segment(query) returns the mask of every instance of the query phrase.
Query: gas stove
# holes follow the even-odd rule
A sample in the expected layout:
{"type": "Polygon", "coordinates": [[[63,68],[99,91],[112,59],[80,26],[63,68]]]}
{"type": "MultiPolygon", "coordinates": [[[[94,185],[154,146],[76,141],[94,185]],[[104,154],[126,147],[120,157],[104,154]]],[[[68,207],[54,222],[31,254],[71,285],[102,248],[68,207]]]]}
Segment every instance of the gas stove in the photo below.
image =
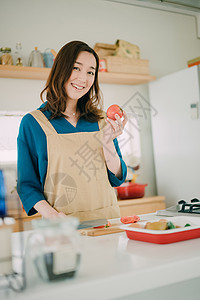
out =
{"type": "Polygon", "coordinates": [[[164,210],[160,210],[156,212],[156,215],[165,216],[177,216],[181,215],[188,216],[195,216],[200,217],[200,200],[196,198],[193,198],[189,203],[184,200],[180,200],[177,205],[170,207],[164,210]]]}

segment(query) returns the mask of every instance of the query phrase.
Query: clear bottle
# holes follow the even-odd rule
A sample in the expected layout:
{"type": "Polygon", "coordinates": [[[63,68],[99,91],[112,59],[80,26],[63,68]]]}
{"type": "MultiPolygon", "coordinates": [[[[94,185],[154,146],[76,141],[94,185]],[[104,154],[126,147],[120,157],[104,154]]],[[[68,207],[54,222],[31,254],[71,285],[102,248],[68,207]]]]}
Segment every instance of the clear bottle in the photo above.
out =
{"type": "Polygon", "coordinates": [[[23,66],[22,53],[21,55],[22,49],[22,47],[21,42],[17,42],[16,44],[15,59],[15,65],[18,66],[23,66]]]}

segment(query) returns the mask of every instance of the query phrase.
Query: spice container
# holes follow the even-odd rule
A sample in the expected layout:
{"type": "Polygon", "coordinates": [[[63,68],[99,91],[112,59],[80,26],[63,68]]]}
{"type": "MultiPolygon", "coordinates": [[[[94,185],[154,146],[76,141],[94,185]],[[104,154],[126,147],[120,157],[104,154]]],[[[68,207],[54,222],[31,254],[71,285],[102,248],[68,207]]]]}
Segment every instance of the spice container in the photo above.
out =
{"type": "Polygon", "coordinates": [[[1,48],[0,49],[0,64],[5,65],[13,65],[13,59],[11,55],[11,48],[3,47],[1,48]]]}
{"type": "Polygon", "coordinates": [[[30,237],[28,247],[29,254],[32,259],[41,278],[46,281],[53,281],[61,279],[70,278],[74,276],[79,266],[80,256],[78,244],[78,236],[77,227],[79,223],[78,219],[74,217],[65,217],[67,218],[45,219],[37,220],[33,220],[32,224],[35,231],[30,237]]]}
{"type": "Polygon", "coordinates": [[[106,65],[106,63],[104,59],[99,59],[99,72],[107,72],[106,65]]]}

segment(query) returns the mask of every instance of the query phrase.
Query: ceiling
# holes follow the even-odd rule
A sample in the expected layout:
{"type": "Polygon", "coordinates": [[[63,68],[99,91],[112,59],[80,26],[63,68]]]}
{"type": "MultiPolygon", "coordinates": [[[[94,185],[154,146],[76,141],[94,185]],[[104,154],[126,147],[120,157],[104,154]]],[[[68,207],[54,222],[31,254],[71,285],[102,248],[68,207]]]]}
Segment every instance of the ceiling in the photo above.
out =
{"type": "Polygon", "coordinates": [[[132,5],[140,6],[158,9],[163,10],[177,11],[177,10],[187,13],[192,13],[196,14],[200,13],[200,0],[106,0],[110,2],[115,2],[132,5]]]}
{"type": "Polygon", "coordinates": [[[165,5],[172,6],[183,9],[196,11],[200,12],[200,1],[198,0],[165,0],[138,0],[141,2],[150,2],[152,3],[165,5]]]}

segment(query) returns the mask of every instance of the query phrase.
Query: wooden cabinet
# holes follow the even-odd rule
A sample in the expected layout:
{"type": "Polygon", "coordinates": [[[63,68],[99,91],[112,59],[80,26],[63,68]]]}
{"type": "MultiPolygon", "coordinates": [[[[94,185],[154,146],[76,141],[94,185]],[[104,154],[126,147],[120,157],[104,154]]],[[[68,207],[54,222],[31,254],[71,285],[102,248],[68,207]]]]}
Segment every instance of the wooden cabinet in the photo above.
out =
{"type": "MultiPolygon", "coordinates": [[[[120,208],[120,212],[121,216],[127,216],[135,214],[143,214],[155,212],[158,210],[164,209],[166,208],[165,203],[165,197],[163,196],[155,196],[153,197],[147,197],[136,199],[122,200],[118,200],[118,203],[120,208]]],[[[14,232],[26,230],[30,230],[32,229],[32,225],[31,223],[33,219],[37,219],[41,218],[41,214],[36,214],[32,216],[27,216],[27,214],[23,211],[21,211],[20,215],[18,212],[10,210],[9,215],[14,217],[16,222],[14,228],[14,232]]]]}
{"type": "MultiPolygon", "coordinates": [[[[38,68],[32,67],[18,66],[0,65],[0,78],[10,78],[27,79],[46,80],[49,74],[50,70],[50,68],[38,68]]],[[[146,83],[155,80],[156,78],[155,76],[139,74],[135,74],[115,73],[103,72],[99,72],[99,82],[101,83],[112,84],[133,85],[137,85],[146,83]]]]}
{"type": "Polygon", "coordinates": [[[22,210],[21,211],[13,210],[8,210],[8,215],[14,218],[15,219],[15,223],[13,231],[15,232],[27,230],[31,230],[32,229],[32,225],[31,223],[33,219],[38,219],[42,218],[40,214],[39,213],[32,216],[27,216],[26,212],[22,210]]]}
{"type": "Polygon", "coordinates": [[[135,214],[137,215],[141,214],[152,213],[158,211],[156,210],[161,210],[166,208],[165,201],[165,197],[163,196],[155,196],[153,197],[145,197],[137,199],[121,200],[118,201],[118,203],[120,208],[120,212],[121,216],[127,216],[135,214]]]}

